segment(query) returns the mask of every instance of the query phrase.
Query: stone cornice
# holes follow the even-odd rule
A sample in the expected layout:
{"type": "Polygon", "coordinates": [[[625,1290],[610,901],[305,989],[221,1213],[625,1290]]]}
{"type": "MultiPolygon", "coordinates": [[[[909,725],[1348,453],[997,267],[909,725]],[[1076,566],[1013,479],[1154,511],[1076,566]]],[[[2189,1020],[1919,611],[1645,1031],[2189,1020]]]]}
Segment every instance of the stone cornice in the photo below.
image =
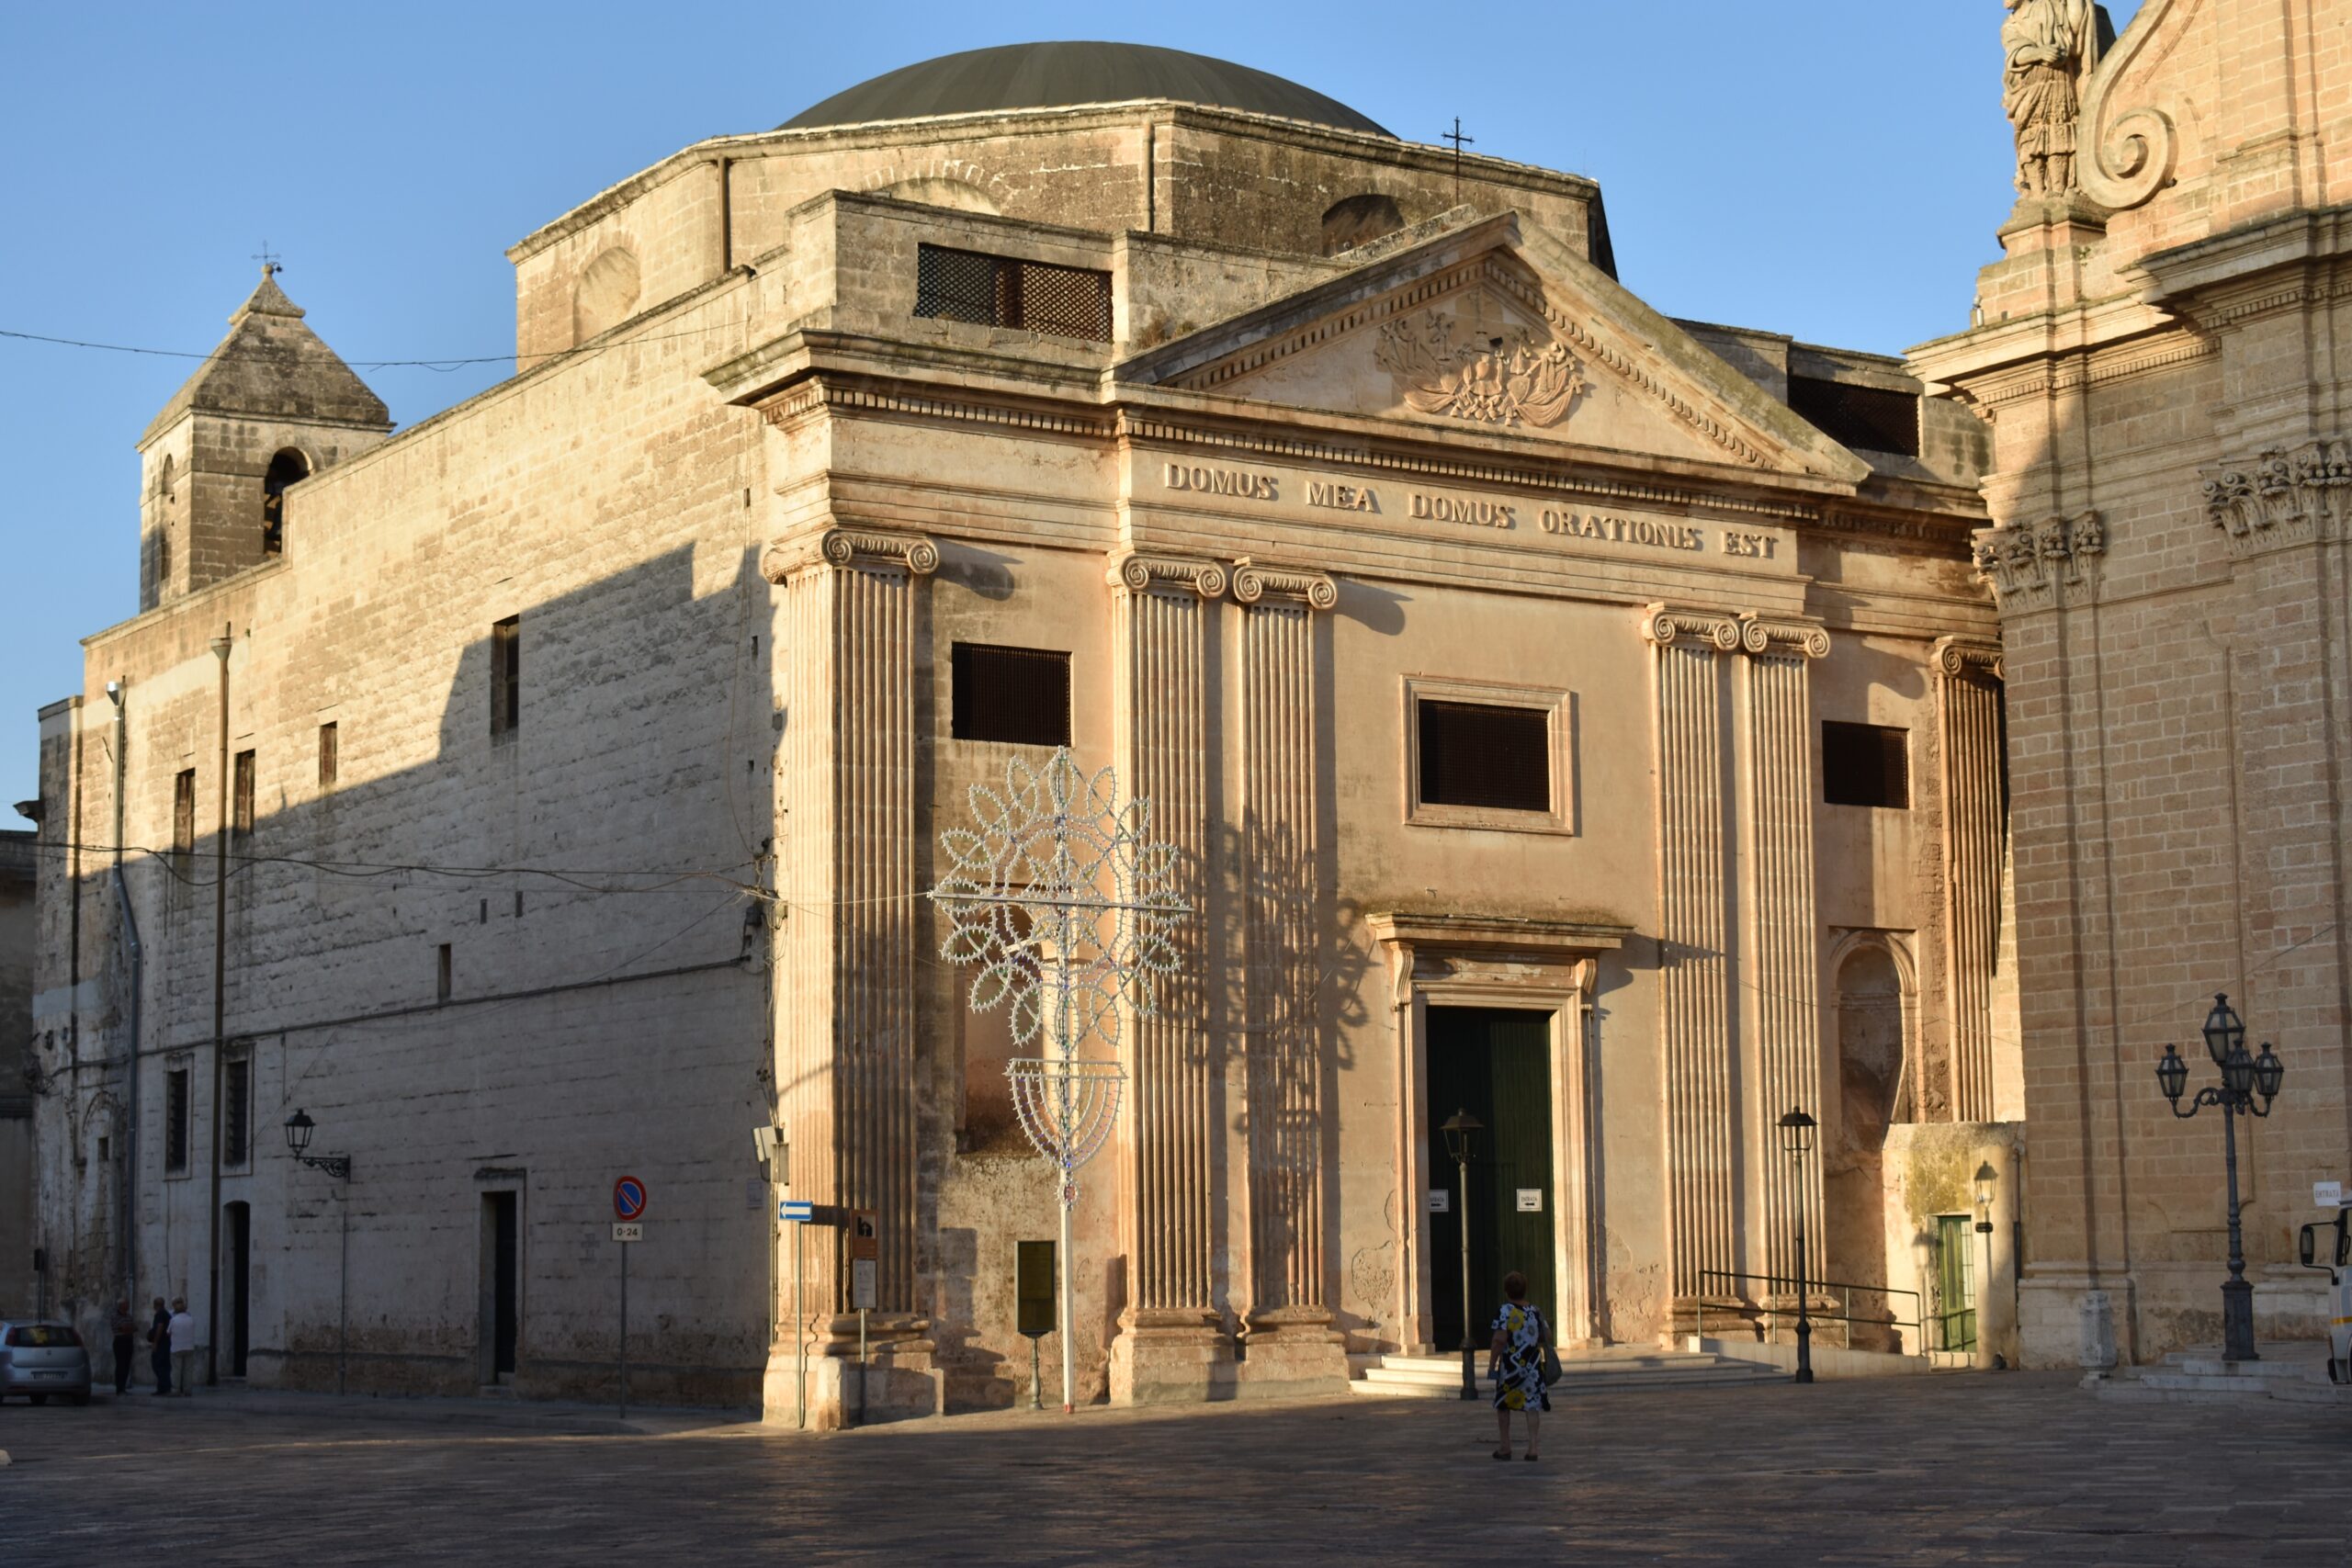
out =
{"type": "Polygon", "coordinates": [[[1810,618],[1766,617],[1751,612],[1739,616],[1740,646],[1750,656],[1823,659],[1830,652],[1830,637],[1818,620],[1810,618]]]}
{"type": "Polygon", "coordinates": [[[2051,516],[2036,522],[2015,524],[1979,531],[1975,536],[1974,563],[1981,577],[1992,583],[2004,614],[2046,607],[2054,602],[2070,604],[2086,601],[2096,592],[2098,567],[2104,555],[2105,535],[2102,515],[2094,510],[2069,516],[2051,516]]]}
{"type": "Polygon", "coordinates": [[[1639,628],[1644,637],[1663,649],[1687,639],[1702,642],[1722,652],[1736,652],[1743,647],[1743,627],[1737,615],[1674,606],[1655,602],[1647,606],[1639,628]]]}
{"type": "Polygon", "coordinates": [[[1947,635],[1938,639],[1931,649],[1931,664],[1946,679],[1988,678],[1996,681],[2004,678],[2003,651],[1999,644],[1947,635]]]}
{"type": "Polygon", "coordinates": [[[1227,581],[1225,568],[1214,560],[1129,554],[1114,558],[1105,578],[1114,587],[1135,595],[1154,592],[1181,595],[1188,592],[1211,602],[1224,595],[1227,581]]]}
{"type": "Polygon", "coordinates": [[[940,563],[936,544],[926,536],[866,529],[831,527],[799,539],[772,545],[762,554],[762,572],[768,581],[781,583],[819,567],[922,576],[933,573],[940,563]]]}
{"type": "Polygon", "coordinates": [[[1329,575],[1316,570],[1283,566],[1243,557],[1233,562],[1232,583],[1236,600],[1246,606],[1266,602],[1288,602],[1301,604],[1312,610],[1328,611],[1336,606],[1338,596],[1337,583],[1329,575]]]}
{"type": "Polygon", "coordinates": [[[2309,542],[2346,538],[2347,519],[2352,517],[2352,443],[2339,437],[2310,442],[2295,447],[2266,449],[2253,460],[2202,471],[2205,505],[2210,521],[2222,532],[2232,555],[2244,556],[2309,542]]]}

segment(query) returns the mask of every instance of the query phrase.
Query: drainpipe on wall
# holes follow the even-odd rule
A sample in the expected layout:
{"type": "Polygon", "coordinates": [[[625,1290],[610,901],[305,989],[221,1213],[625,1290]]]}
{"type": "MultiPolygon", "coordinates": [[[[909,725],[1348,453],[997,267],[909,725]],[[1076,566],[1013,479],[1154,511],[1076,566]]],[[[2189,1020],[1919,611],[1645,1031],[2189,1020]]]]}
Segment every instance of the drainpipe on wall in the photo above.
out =
{"type": "Polygon", "coordinates": [[[217,1386],[220,1304],[220,1219],[222,1171],[223,1058],[225,1055],[225,927],[230,792],[230,698],[229,660],[234,647],[231,626],[224,625],[223,635],[209,645],[219,661],[219,796],[216,812],[216,887],[210,1148],[206,1366],[207,1386],[217,1386]]]}
{"type": "Polygon", "coordinates": [[[143,996],[143,952],[123,869],[126,810],[125,795],[127,730],[124,682],[118,680],[107,683],[107,692],[114,709],[114,839],[112,879],[118,900],[130,970],[126,1063],[126,1134],[122,1157],[121,1197],[123,1233],[123,1292],[135,1306],[139,1303],[137,1205],[138,1155],[141,1097],[140,1065],[141,1004],[143,996]]]}

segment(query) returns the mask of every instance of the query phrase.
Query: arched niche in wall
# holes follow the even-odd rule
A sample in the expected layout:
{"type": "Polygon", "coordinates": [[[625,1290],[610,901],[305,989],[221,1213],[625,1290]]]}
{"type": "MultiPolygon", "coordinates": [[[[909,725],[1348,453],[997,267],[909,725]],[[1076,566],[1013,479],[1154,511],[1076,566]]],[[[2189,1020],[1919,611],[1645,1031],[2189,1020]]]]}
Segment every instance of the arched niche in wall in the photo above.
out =
{"type": "Polygon", "coordinates": [[[575,344],[586,342],[628,319],[636,309],[640,290],[639,266],[634,254],[625,247],[616,245],[605,249],[582,271],[575,285],[573,303],[573,340],[575,344]]]}
{"type": "MultiPolygon", "coordinates": [[[[1883,1289],[1889,1281],[1886,1208],[1890,1188],[1885,1154],[1890,1127],[1912,1120],[1910,1029],[1916,998],[1909,956],[1898,938],[1883,931],[1851,931],[1832,945],[1828,959],[1835,1027],[1836,1107],[1822,1137],[1827,1237],[1825,1277],[1841,1282],[1883,1289]]],[[[1909,1317],[1908,1299],[1898,1313],[1883,1296],[1866,1292],[1855,1297],[1856,1316],[1909,1317]]],[[[1892,1337],[1859,1324],[1849,1325],[1856,1348],[1893,1348],[1892,1337]]]]}
{"type": "Polygon", "coordinates": [[[1329,256],[1351,250],[1403,229],[1407,223],[1396,201],[1384,194],[1367,193],[1345,198],[1327,209],[1321,220],[1322,254],[1329,256]]]}

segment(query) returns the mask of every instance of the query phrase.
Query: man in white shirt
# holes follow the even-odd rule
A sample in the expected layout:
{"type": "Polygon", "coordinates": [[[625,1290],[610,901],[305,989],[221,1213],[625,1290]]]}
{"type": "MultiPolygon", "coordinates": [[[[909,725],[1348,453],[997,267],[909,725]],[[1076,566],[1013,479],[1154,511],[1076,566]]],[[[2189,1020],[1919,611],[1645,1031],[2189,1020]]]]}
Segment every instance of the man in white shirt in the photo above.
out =
{"type": "Polygon", "coordinates": [[[183,1397],[190,1396],[198,1350],[195,1323],[183,1298],[175,1298],[172,1303],[172,1314],[168,1322],[167,1332],[174,1365],[174,1392],[183,1397]]]}

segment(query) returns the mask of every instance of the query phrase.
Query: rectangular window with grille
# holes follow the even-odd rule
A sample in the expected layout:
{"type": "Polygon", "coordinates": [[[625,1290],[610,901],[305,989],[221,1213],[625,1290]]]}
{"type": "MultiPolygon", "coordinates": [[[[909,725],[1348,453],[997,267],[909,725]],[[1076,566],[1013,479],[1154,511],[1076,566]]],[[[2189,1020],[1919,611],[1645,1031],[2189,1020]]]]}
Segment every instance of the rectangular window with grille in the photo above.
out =
{"type": "Polygon", "coordinates": [[[319,726],[319,784],[322,789],[331,787],[337,783],[339,765],[339,735],[337,723],[328,722],[319,726]]]}
{"type": "Polygon", "coordinates": [[[190,1071],[185,1067],[170,1070],[166,1076],[164,1156],[166,1173],[184,1173],[187,1170],[190,1138],[190,1071]]]}
{"type": "Polygon", "coordinates": [[[1802,418],[1845,446],[1915,457],[1920,453],[1919,417],[1920,396],[1900,391],[1794,375],[1789,378],[1789,407],[1802,418]]]}
{"type": "Polygon", "coordinates": [[[177,773],[175,784],[172,850],[175,855],[186,855],[192,852],[195,841],[196,801],[196,773],[193,768],[177,773]]]}
{"type": "Polygon", "coordinates": [[[1418,703],[1419,798],[1423,804],[1541,812],[1552,810],[1550,714],[1546,709],[1423,699],[1418,703]]]}
{"type": "Polygon", "coordinates": [[[519,617],[510,617],[495,622],[491,631],[491,733],[494,739],[512,735],[519,727],[520,690],[519,647],[519,617]]]}
{"type": "Polygon", "coordinates": [[[1067,652],[961,643],[952,648],[951,734],[954,739],[1055,747],[1069,744],[1069,656],[1067,652]]]}
{"type": "Polygon", "coordinates": [[[249,750],[236,753],[232,765],[232,824],[233,836],[239,838],[249,837],[254,830],[255,816],[256,753],[249,750]]]}
{"type": "Polygon", "coordinates": [[[1910,805],[1907,730],[1900,728],[1826,721],[1822,726],[1823,798],[1826,804],[1906,810],[1910,805]]]}
{"type": "Polygon", "coordinates": [[[223,1079],[222,1157],[224,1164],[234,1167],[245,1166],[251,1160],[252,1098],[252,1063],[250,1057],[232,1057],[224,1062],[223,1079]]]}
{"type": "Polygon", "coordinates": [[[1111,274],[1106,272],[925,244],[919,246],[916,315],[1103,342],[1113,337],[1111,274]]]}

